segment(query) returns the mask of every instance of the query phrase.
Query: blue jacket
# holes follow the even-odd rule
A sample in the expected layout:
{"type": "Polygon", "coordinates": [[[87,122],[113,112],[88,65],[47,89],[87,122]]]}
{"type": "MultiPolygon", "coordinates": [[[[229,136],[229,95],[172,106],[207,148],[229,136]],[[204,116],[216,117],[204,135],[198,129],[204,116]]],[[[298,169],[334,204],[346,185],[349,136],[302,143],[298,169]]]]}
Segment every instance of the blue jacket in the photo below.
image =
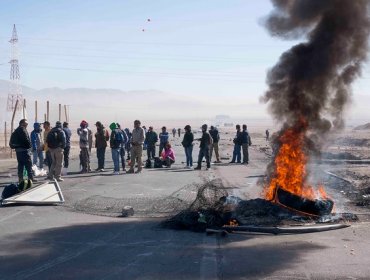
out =
{"type": "Polygon", "coordinates": [[[159,135],[160,143],[162,144],[166,144],[168,142],[169,136],[169,135],[167,131],[163,133],[162,131],[159,135]]]}
{"type": "Polygon", "coordinates": [[[66,147],[70,147],[71,146],[70,142],[71,134],[72,134],[70,129],[66,127],[64,129],[63,127],[64,134],[65,132],[66,142],[66,147]]]}

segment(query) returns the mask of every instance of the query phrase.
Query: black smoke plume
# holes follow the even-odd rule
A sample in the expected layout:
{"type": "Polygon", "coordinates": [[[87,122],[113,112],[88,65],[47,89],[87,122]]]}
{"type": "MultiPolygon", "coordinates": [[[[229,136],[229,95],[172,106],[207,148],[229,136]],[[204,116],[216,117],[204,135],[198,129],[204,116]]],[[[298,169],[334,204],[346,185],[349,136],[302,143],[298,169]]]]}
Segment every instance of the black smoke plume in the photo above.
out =
{"type": "Polygon", "coordinates": [[[303,118],[308,124],[309,129],[317,135],[323,135],[333,127],[340,128],[344,125],[343,114],[345,107],[351,99],[351,83],[361,75],[361,66],[366,61],[368,48],[368,40],[370,23],[368,14],[369,1],[361,0],[272,0],[274,9],[266,21],[266,26],[271,35],[289,39],[301,37],[305,37],[306,41],[295,46],[281,55],[279,62],[268,72],[267,79],[268,89],[263,98],[264,102],[268,103],[270,111],[275,119],[289,126],[295,125],[299,119],[303,118]]]}

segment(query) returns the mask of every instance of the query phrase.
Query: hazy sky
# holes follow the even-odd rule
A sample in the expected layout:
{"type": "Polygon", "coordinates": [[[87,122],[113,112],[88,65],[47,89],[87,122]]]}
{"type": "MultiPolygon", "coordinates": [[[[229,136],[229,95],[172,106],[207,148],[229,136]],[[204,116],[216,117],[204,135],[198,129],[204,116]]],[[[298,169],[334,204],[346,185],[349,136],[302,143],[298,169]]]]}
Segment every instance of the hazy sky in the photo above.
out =
{"type": "MultiPolygon", "coordinates": [[[[10,37],[13,23],[18,27],[21,74],[22,84],[38,89],[49,87],[62,87],[115,88],[125,90],[137,90],[154,89],[196,98],[209,99],[226,105],[245,104],[260,110],[265,107],[259,104],[259,98],[266,88],[265,79],[267,69],[275,64],[281,53],[295,43],[271,37],[261,23],[264,17],[268,15],[272,7],[269,0],[252,1],[242,0],[188,0],[184,1],[164,0],[62,0],[0,0],[0,79],[8,79],[9,75],[10,37]]],[[[365,69],[363,78],[355,83],[355,105],[363,106],[356,100],[366,95],[369,87],[369,70],[365,69]]],[[[367,109],[360,114],[366,117],[367,109]]]]}

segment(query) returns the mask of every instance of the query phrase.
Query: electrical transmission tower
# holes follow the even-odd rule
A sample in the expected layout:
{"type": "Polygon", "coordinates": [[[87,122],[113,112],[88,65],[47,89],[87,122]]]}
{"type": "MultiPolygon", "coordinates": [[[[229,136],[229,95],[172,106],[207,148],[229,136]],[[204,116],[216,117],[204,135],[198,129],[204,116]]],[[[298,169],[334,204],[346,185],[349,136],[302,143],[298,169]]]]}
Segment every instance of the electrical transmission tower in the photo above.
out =
{"type": "Polygon", "coordinates": [[[15,108],[15,105],[18,99],[17,111],[18,110],[22,109],[23,103],[22,90],[20,84],[20,74],[18,60],[18,37],[15,25],[14,23],[13,27],[12,36],[9,41],[11,44],[11,59],[9,62],[11,66],[10,71],[10,85],[7,103],[7,110],[12,112],[15,108]]]}

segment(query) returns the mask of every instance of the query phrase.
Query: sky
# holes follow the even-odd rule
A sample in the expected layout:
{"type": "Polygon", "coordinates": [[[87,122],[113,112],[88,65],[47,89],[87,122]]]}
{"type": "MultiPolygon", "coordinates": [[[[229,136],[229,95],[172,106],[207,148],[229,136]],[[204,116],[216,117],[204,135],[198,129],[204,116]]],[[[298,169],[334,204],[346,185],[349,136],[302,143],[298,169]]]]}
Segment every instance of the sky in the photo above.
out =
{"type": "MultiPolygon", "coordinates": [[[[37,89],[49,87],[72,88],[112,88],[124,90],[157,90],[184,96],[190,98],[208,100],[227,106],[228,110],[219,113],[232,113],[234,106],[246,106],[248,112],[255,117],[267,118],[266,106],[260,103],[259,99],[266,89],[265,79],[267,70],[275,64],[282,53],[298,41],[285,41],[270,36],[263,25],[263,19],[273,10],[269,0],[252,1],[240,0],[188,0],[184,1],[162,0],[92,0],[86,1],[72,0],[0,0],[0,79],[9,80],[10,38],[13,24],[16,24],[19,38],[19,58],[22,84],[37,89]]],[[[354,100],[352,117],[367,118],[367,109],[360,100],[370,100],[367,91],[369,87],[369,70],[366,66],[363,77],[354,84],[354,100]]]]}

